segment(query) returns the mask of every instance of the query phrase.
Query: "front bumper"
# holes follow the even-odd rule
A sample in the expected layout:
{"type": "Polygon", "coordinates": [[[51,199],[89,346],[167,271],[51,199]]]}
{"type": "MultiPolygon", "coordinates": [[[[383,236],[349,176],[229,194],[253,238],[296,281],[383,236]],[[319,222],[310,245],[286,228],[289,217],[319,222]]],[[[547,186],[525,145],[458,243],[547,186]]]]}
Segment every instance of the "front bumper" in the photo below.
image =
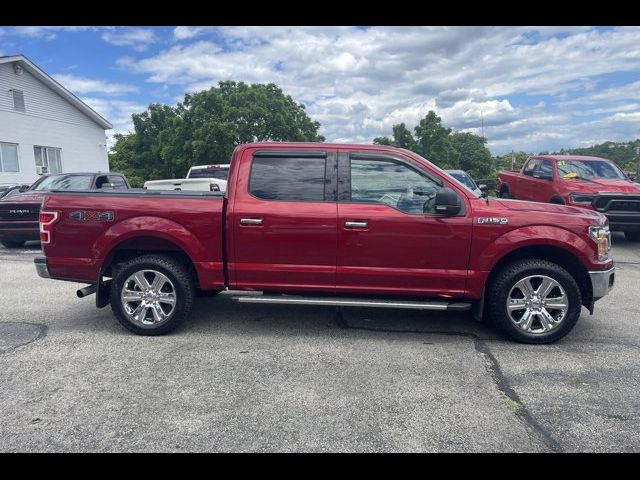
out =
{"type": "Polygon", "coordinates": [[[615,279],[615,267],[611,267],[610,269],[601,271],[588,271],[591,280],[593,296],[593,301],[596,301],[608,294],[611,289],[613,288],[615,279]]]}
{"type": "Polygon", "coordinates": [[[46,261],[46,257],[36,257],[34,260],[35,267],[37,272],[40,277],[45,278],[51,278],[49,274],[47,265],[46,261]]]}

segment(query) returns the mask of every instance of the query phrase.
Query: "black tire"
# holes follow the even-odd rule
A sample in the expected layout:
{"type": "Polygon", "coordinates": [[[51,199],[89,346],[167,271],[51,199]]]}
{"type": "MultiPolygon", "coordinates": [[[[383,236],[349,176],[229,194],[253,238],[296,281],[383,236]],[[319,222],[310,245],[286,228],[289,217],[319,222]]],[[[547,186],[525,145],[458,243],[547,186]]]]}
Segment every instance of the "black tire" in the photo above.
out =
{"type": "Polygon", "coordinates": [[[26,242],[25,241],[13,240],[5,240],[0,242],[3,246],[9,249],[11,249],[23,247],[26,242]]]}
{"type": "Polygon", "coordinates": [[[165,334],[179,326],[189,315],[192,309],[195,293],[194,282],[186,267],[170,256],[150,254],[135,258],[122,265],[115,273],[110,290],[110,302],[113,313],[123,326],[136,334],[152,336],[165,334]],[[134,321],[126,314],[120,298],[120,293],[127,279],[135,273],[144,270],[153,270],[161,273],[167,277],[173,284],[175,292],[175,305],[168,318],[160,323],[149,325],[143,325],[134,321]]]}
{"type": "Polygon", "coordinates": [[[501,190],[499,194],[499,197],[505,199],[510,199],[512,198],[508,189],[506,188],[501,190]]]}
{"type": "Polygon", "coordinates": [[[625,231],[624,234],[627,241],[634,242],[640,242],[640,231],[625,231]]]}
{"type": "Polygon", "coordinates": [[[195,294],[199,297],[212,297],[216,296],[224,290],[205,290],[197,289],[195,294]]]}
{"type": "Polygon", "coordinates": [[[573,328],[578,320],[581,312],[582,297],[580,289],[574,278],[562,267],[549,261],[533,258],[516,261],[503,267],[490,282],[487,299],[491,320],[500,331],[513,340],[523,343],[536,344],[552,343],[567,335],[573,328]],[[507,311],[507,298],[511,290],[518,281],[533,275],[543,275],[549,277],[559,283],[566,293],[568,300],[568,308],[564,318],[558,325],[548,332],[540,333],[534,333],[526,332],[512,322],[507,311]]]}

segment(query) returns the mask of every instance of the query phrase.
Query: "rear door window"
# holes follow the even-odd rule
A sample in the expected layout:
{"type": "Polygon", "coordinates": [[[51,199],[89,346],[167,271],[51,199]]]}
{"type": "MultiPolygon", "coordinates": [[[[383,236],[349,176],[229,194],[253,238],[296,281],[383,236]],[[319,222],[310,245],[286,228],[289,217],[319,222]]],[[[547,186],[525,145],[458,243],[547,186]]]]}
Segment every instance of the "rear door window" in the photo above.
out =
{"type": "Polygon", "coordinates": [[[255,156],[253,160],[250,174],[249,191],[255,197],[265,200],[321,202],[325,201],[325,179],[326,157],[301,157],[255,156]]]}
{"type": "Polygon", "coordinates": [[[108,178],[108,183],[114,184],[113,185],[115,190],[116,189],[124,189],[128,188],[125,181],[124,181],[123,177],[116,175],[109,175],[108,178]]]}
{"type": "Polygon", "coordinates": [[[539,175],[543,177],[553,177],[553,171],[552,164],[550,160],[541,160],[538,165],[534,173],[534,174],[539,175]]]}
{"type": "Polygon", "coordinates": [[[526,165],[523,171],[524,175],[531,176],[533,176],[534,173],[538,167],[540,165],[541,161],[540,159],[530,159],[526,165]]]}

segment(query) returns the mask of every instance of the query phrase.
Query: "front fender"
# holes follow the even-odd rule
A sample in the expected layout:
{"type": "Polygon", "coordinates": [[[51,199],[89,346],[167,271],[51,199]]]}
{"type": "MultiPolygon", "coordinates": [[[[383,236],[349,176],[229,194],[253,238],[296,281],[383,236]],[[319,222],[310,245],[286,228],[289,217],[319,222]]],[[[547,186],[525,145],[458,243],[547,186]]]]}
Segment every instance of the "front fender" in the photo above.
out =
{"type": "Polygon", "coordinates": [[[595,250],[595,244],[588,239],[578,235],[571,231],[560,227],[548,225],[535,225],[516,228],[501,235],[484,247],[475,257],[471,269],[481,271],[490,271],[505,256],[523,247],[543,245],[557,247],[567,251],[579,259],[586,268],[590,268],[592,264],[590,259],[595,250]]]}

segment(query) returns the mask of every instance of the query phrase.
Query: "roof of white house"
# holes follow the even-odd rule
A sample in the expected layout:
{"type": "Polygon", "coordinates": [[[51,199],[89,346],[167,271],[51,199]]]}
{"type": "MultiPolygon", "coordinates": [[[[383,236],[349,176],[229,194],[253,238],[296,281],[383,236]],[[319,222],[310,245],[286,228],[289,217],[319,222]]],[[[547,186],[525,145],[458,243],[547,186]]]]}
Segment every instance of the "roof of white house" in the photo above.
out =
{"type": "Polygon", "coordinates": [[[112,124],[105,119],[92,109],[85,103],[60,84],[23,55],[16,55],[12,56],[0,56],[0,64],[17,62],[26,70],[69,102],[102,127],[105,129],[109,129],[113,128],[112,124]]]}

